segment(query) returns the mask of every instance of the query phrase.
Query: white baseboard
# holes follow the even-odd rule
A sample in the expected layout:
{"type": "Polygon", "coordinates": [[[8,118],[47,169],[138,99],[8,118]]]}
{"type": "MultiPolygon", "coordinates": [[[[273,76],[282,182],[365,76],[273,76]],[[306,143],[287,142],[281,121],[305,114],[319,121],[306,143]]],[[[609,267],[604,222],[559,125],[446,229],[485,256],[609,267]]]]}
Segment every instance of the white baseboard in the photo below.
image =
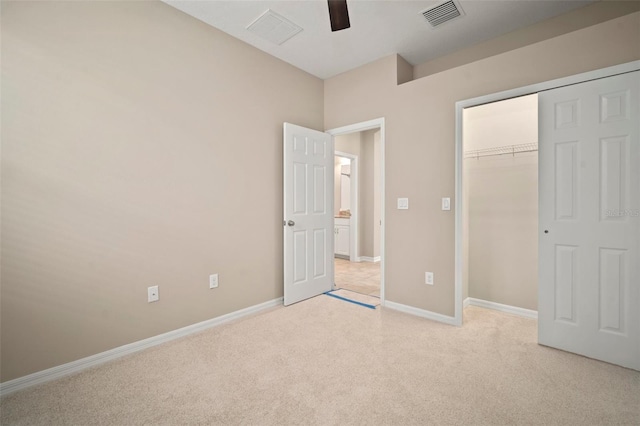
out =
{"type": "Polygon", "coordinates": [[[380,256],[374,257],[362,256],[357,259],[360,261],[376,263],[374,262],[380,262],[381,259],[380,256]]]}
{"type": "Polygon", "coordinates": [[[455,317],[448,316],[433,312],[386,300],[384,301],[384,307],[428,319],[436,321],[455,326],[459,325],[456,321],[455,317]]]}
{"type": "Polygon", "coordinates": [[[239,319],[282,304],[283,297],[269,301],[201,322],[142,340],[125,345],[94,355],[18,378],[0,384],[0,397],[39,384],[77,373],[87,369],[148,348],[199,332],[235,320],[239,319]]]}
{"type": "Polygon", "coordinates": [[[534,310],[527,309],[498,303],[479,299],[472,298],[468,298],[463,301],[463,306],[476,306],[494,310],[511,314],[527,318],[534,319],[538,319],[538,312],[534,310]]]}

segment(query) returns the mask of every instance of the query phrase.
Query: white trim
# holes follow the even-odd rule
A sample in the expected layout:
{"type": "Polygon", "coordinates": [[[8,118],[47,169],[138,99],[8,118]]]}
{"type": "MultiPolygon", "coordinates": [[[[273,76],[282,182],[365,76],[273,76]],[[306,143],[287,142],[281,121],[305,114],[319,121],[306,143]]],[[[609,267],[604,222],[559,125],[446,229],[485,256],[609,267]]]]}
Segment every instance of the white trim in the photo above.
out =
{"type": "Polygon", "coordinates": [[[463,270],[462,266],[463,258],[462,248],[463,238],[462,232],[463,228],[462,219],[463,205],[462,184],[463,148],[462,141],[463,109],[489,103],[532,94],[565,86],[635,71],[640,70],[640,60],[627,63],[553,80],[496,93],[456,102],[455,107],[455,229],[455,277],[454,298],[455,320],[457,325],[462,325],[463,305],[462,288],[463,270]]]}
{"type": "MultiPolygon", "coordinates": [[[[358,237],[358,219],[359,215],[358,204],[359,200],[358,196],[359,184],[359,167],[358,156],[348,153],[335,150],[333,155],[345,158],[349,158],[351,161],[350,168],[351,166],[350,189],[350,209],[351,213],[350,222],[350,236],[349,259],[352,263],[357,261],[358,245],[359,238],[358,237]]],[[[335,205],[334,207],[334,215],[335,213],[335,205]]],[[[334,143],[334,150],[335,148],[335,141],[334,143]]],[[[334,224],[335,222],[335,215],[334,217],[334,224]]]]}
{"type": "Polygon", "coordinates": [[[432,320],[450,325],[457,325],[456,321],[454,317],[448,316],[433,312],[398,303],[389,301],[386,301],[384,307],[427,319],[432,320]]]}
{"type": "Polygon", "coordinates": [[[358,260],[358,261],[363,262],[370,262],[375,263],[380,262],[381,258],[380,256],[373,257],[365,256],[360,256],[358,260]]]}
{"type": "Polygon", "coordinates": [[[380,129],[380,148],[381,198],[381,207],[380,246],[381,269],[380,284],[380,302],[381,306],[385,306],[385,233],[386,226],[385,213],[385,136],[385,117],[375,119],[328,130],[326,132],[335,137],[335,136],[378,128],[380,129]]]}
{"type": "Polygon", "coordinates": [[[463,304],[463,308],[465,308],[469,306],[470,304],[470,298],[468,297],[464,299],[463,304]]]}
{"type": "Polygon", "coordinates": [[[26,388],[80,372],[88,368],[100,365],[131,354],[180,338],[254,314],[270,308],[282,305],[283,297],[252,306],[227,314],[142,340],[128,344],[84,358],[18,378],[0,384],[0,396],[4,396],[26,388]]]}
{"type": "Polygon", "coordinates": [[[527,318],[532,319],[538,319],[538,311],[498,303],[469,297],[470,298],[466,298],[464,302],[465,306],[473,306],[485,308],[494,310],[527,318]]]}
{"type": "Polygon", "coordinates": [[[384,117],[344,126],[325,131],[334,136],[353,133],[360,132],[377,128],[384,128],[384,117]]]}

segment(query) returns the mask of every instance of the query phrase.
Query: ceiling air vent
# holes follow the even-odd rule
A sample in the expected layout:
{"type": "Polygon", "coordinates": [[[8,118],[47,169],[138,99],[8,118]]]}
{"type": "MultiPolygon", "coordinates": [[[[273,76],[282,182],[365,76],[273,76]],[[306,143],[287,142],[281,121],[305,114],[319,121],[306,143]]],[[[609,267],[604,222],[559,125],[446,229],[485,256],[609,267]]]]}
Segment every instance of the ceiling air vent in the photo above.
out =
{"type": "Polygon", "coordinates": [[[249,31],[275,44],[280,45],[295,35],[302,31],[302,28],[278,14],[269,9],[268,9],[247,27],[249,31]]]}
{"type": "Polygon", "coordinates": [[[444,23],[460,17],[464,15],[464,13],[458,2],[453,0],[449,0],[436,6],[420,12],[431,26],[434,28],[444,23]]]}

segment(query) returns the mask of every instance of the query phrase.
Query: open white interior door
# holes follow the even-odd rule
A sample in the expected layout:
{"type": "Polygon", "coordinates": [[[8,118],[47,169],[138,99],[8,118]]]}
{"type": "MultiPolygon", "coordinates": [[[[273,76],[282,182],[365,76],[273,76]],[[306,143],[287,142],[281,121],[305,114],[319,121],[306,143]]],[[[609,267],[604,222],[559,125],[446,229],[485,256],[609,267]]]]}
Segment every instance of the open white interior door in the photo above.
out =
{"type": "Polygon", "coordinates": [[[539,96],[540,239],[539,250],[539,343],[634,369],[640,370],[640,246],[640,72],[633,72],[542,92],[539,96]]]}
{"type": "Polygon", "coordinates": [[[333,283],[333,183],[334,151],[332,135],[284,122],[284,304],[289,305],[331,290],[333,283]]]}

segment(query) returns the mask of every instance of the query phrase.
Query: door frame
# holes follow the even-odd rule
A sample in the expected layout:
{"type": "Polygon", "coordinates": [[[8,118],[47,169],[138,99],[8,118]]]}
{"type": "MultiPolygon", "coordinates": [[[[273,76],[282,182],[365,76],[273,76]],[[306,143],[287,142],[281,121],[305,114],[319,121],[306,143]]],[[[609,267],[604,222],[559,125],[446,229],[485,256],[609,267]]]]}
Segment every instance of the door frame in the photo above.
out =
{"type": "MultiPolygon", "coordinates": [[[[335,137],[336,136],[380,128],[380,168],[381,190],[380,215],[381,219],[380,234],[380,305],[385,307],[385,223],[385,157],[385,117],[379,118],[327,130],[325,132],[335,137]]],[[[335,267],[334,269],[334,281],[335,279],[335,267]]]]}
{"type": "MultiPolygon", "coordinates": [[[[359,212],[358,207],[358,156],[351,154],[335,150],[335,137],[334,140],[334,155],[340,157],[349,159],[351,168],[350,177],[350,210],[352,214],[350,218],[350,252],[349,261],[354,262],[359,261],[358,252],[358,216],[359,212]]],[[[335,214],[334,216],[334,228],[335,226],[335,214]]]]}
{"type": "Polygon", "coordinates": [[[463,235],[463,181],[462,176],[464,155],[463,150],[463,109],[537,93],[562,87],[640,70],[640,60],[613,66],[521,87],[465,100],[455,102],[455,268],[454,307],[455,311],[453,324],[460,326],[463,322],[463,235]]]}

